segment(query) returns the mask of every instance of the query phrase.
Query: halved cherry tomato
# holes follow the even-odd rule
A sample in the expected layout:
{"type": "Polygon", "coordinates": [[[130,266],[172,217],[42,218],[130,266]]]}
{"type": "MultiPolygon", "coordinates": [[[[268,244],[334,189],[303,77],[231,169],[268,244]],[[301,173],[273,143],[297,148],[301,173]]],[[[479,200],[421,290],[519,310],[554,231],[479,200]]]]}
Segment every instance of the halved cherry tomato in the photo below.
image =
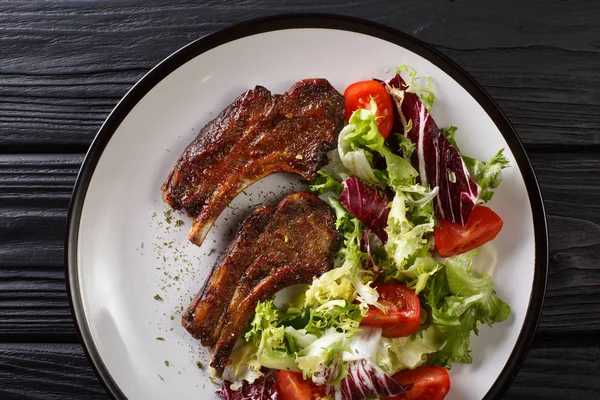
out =
{"type": "Polygon", "coordinates": [[[393,283],[376,285],[376,289],[379,294],[379,303],[387,307],[385,311],[370,305],[366,314],[361,321],[361,325],[383,328],[382,336],[390,338],[403,337],[413,335],[418,330],[420,323],[420,315],[421,309],[419,299],[413,290],[403,285],[393,283]]]}
{"type": "Polygon", "coordinates": [[[344,93],[346,117],[346,121],[348,121],[353,112],[358,109],[370,109],[370,100],[373,99],[377,105],[377,111],[376,115],[379,117],[377,121],[379,131],[384,138],[388,137],[392,129],[394,123],[393,116],[393,105],[391,97],[383,85],[375,80],[368,80],[356,82],[347,87],[344,93]]]}
{"type": "Polygon", "coordinates": [[[395,374],[392,378],[401,384],[405,385],[413,383],[413,388],[409,391],[397,396],[391,397],[386,400],[442,400],[446,396],[450,389],[450,381],[448,373],[444,367],[430,366],[418,367],[413,370],[402,370],[395,374]]]}
{"type": "Polygon", "coordinates": [[[459,224],[450,222],[441,218],[441,225],[435,229],[434,235],[436,247],[441,257],[449,257],[453,255],[465,253],[478,247],[495,238],[502,228],[503,222],[499,216],[489,208],[484,206],[475,206],[472,210],[466,225],[464,227],[459,224]]]}
{"type": "Polygon", "coordinates": [[[289,371],[280,370],[276,377],[276,385],[279,398],[283,400],[312,400],[324,397],[326,396],[325,391],[310,380],[304,380],[302,373],[289,371]]]}

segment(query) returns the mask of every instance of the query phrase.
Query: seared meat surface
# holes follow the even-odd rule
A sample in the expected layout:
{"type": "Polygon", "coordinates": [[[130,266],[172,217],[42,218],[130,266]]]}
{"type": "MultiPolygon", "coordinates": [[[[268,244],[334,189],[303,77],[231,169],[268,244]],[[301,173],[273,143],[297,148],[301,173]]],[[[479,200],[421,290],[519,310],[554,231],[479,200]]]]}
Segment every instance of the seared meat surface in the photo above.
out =
{"type": "Polygon", "coordinates": [[[335,228],[335,217],[330,207],[316,196],[302,191],[285,197],[272,212],[266,207],[256,210],[242,223],[239,233],[215,265],[213,271],[204,288],[184,313],[183,324],[193,335],[199,338],[210,347],[213,355],[211,365],[220,376],[229,360],[233,348],[253,314],[258,301],[267,299],[283,288],[298,283],[309,283],[332,267],[334,254],[339,242],[339,235],[335,228]],[[261,227],[265,218],[268,223],[261,227]],[[254,236],[262,228],[262,232],[254,236]]]}
{"type": "Polygon", "coordinates": [[[296,83],[283,95],[272,95],[265,87],[258,86],[240,96],[202,129],[181,155],[162,187],[164,201],[176,209],[184,209],[194,221],[187,237],[197,245],[201,245],[209,229],[225,207],[244,189],[261,178],[276,172],[289,172],[297,174],[308,180],[315,178],[317,169],[326,161],[326,153],[335,147],[338,134],[344,123],[344,98],[324,79],[306,79],[296,83]]]}
{"type": "Polygon", "coordinates": [[[253,211],[242,223],[235,237],[220,255],[202,289],[183,313],[182,318],[183,325],[195,338],[200,339],[202,345],[208,347],[213,346],[218,338],[221,322],[220,317],[227,308],[229,299],[233,297],[234,292],[239,281],[255,257],[255,253],[260,250],[254,245],[258,238],[265,228],[274,210],[270,207],[263,206],[253,211]]]}

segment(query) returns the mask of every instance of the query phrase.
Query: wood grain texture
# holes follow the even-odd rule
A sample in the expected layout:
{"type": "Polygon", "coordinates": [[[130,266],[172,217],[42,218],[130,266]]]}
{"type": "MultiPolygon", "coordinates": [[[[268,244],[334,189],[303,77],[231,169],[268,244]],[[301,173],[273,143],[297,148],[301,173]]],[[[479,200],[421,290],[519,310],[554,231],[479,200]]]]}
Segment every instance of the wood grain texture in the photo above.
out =
{"type": "Polygon", "coordinates": [[[83,159],[83,155],[33,155],[5,154],[0,156],[0,265],[17,266],[37,265],[48,266],[62,266],[66,216],[72,189],[78,170],[83,159]]]}
{"type": "Polygon", "coordinates": [[[140,77],[162,59],[192,40],[244,19],[286,12],[333,12],[367,18],[402,30],[430,43],[449,56],[474,76],[492,95],[505,111],[528,147],[553,148],[567,144],[581,146],[600,145],[600,103],[596,94],[600,91],[600,55],[597,44],[600,28],[594,17],[600,12],[600,5],[590,0],[564,6],[563,2],[530,1],[482,2],[475,0],[451,1],[406,1],[400,6],[394,1],[379,0],[364,8],[363,2],[326,0],[315,3],[307,0],[281,2],[277,0],[124,2],[120,1],[74,2],[36,0],[24,2],[0,1],[0,152],[84,152],[104,119],[117,102],[140,77]]]}
{"type": "Polygon", "coordinates": [[[15,399],[61,400],[68,399],[108,399],[109,397],[102,385],[98,381],[89,364],[81,346],[77,344],[25,344],[4,343],[0,345],[0,398],[4,400],[15,399]]]}
{"type": "Polygon", "coordinates": [[[511,386],[504,397],[508,399],[521,399],[534,400],[557,399],[579,400],[600,399],[600,382],[597,378],[597,372],[600,367],[600,348],[597,340],[593,337],[573,337],[556,340],[537,339],[529,352],[528,357],[511,386]]]}
{"type": "Polygon", "coordinates": [[[531,155],[539,180],[547,210],[550,241],[550,260],[548,288],[540,330],[570,332],[574,334],[579,331],[592,331],[600,333],[600,270],[597,259],[600,254],[600,177],[600,156],[596,153],[572,153],[562,154],[543,153],[531,155]]]}
{"type": "Polygon", "coordinates": [[[0,267],[0,340],[7,342],[42,342],[55,341],[77,343],[77,337],[67,298],[64,274],[62,268],[35,267],[0,267]]]}

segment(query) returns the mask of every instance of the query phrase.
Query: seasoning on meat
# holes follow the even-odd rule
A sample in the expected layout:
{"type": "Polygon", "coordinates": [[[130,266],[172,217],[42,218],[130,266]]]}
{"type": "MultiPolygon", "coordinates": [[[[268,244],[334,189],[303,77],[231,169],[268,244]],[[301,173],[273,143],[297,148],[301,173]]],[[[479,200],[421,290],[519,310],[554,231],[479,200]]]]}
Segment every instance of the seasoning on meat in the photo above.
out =
{"type": "Polygon", "coordinates": [[[283,95],[272,95],[266,88],[258,86],[240,96],[214,119],[206,125],[184,151],[162,186],[163,200],[175,209],[184,209],[194,221],[187,237],[197,245],[201,245],[209,229],[225,207],[244,189],[261,178],[276,172],[289,172],[297,174],[308,180],[313,179],[319,167],[326,163],[326,153],[336,146],[337,136],[344,123],[344,97],[324,79],[306,79],[296,83],[283,95]]]}
{"type": "Polygon", "coordinates": [[[263,206],[253,211],[242,223],[235,237],[220,255],[202,289],[196,296],[184,312],[182,316],[182,324],[195,338],[200,340],[203,346],[209,347],[215,344],[219,334],[222,320],[220,318],[228,305],[228,301],[232,298],[238,282],[254,259],[256,252],[260,250],[256,246],[256,241],[265,228],[269,219],[274,211],[271,207],[263,206]]]}
{"type": "Polygon", "coordinates": [[[283,288],[298,283],[309,283],[332,267],[334,254],[339,243],[339,235],[335,228],[335,217],[330,207],[316,196],[305,192],[290,194],[282,200],[274,210],[264,207],[255,211],[242,223],[239,233],[215,265],[213,271],[204,288],[184,313],[183,326],[209,346],[213,354],[211,365],[220,376],[227,365],[234,346],[253,314],[258,301],[267,299],[283,288]],[[216,309],[208,311],[212,306],[216,309]]]}

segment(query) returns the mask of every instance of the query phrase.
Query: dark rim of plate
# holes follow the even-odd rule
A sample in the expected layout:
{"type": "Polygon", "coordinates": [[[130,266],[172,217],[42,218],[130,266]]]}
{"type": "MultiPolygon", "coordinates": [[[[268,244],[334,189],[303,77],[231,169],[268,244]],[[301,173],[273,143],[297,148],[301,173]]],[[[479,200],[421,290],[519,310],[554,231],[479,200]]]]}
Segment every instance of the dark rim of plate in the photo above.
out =
{"type": "Polygon", "coordinates": [[[106,367],[91,334],[81,299],[77,263],[78,235],[81,213],[90,180],[105,147],[123,120],[142,98],[165,77],[188,61],[209,50],[231,41],[265,32],[299,28],[318,28],[349,31],[367,35],[399,45],[429,60],[459,83],[484,109],[501,132],[515,157],[527,189],[532,212],[535,236],[535,268],[533,286],[526,316],[522,329],[511,355],[495,382],[486,395],[484,399],[499,399],[510,385],[525,359],[539,322],[545,294],[549,254],[546,216],[539,186],[532,166],[520,140],[506,117],[489,95],[469,74],[447,57],[428,45],[398,30],[379,24],[357,18],[330,14],[285,14],[251,20],[237,24],[201,38],[182,48],[164,60],[137,82],[116,106],[100,129],[89,150],[77,178],[70,205],[67,224],[65,261],[69,300],[80,340],[96,373],[110,394],[117,399],[126,398],[106,367]]]}

